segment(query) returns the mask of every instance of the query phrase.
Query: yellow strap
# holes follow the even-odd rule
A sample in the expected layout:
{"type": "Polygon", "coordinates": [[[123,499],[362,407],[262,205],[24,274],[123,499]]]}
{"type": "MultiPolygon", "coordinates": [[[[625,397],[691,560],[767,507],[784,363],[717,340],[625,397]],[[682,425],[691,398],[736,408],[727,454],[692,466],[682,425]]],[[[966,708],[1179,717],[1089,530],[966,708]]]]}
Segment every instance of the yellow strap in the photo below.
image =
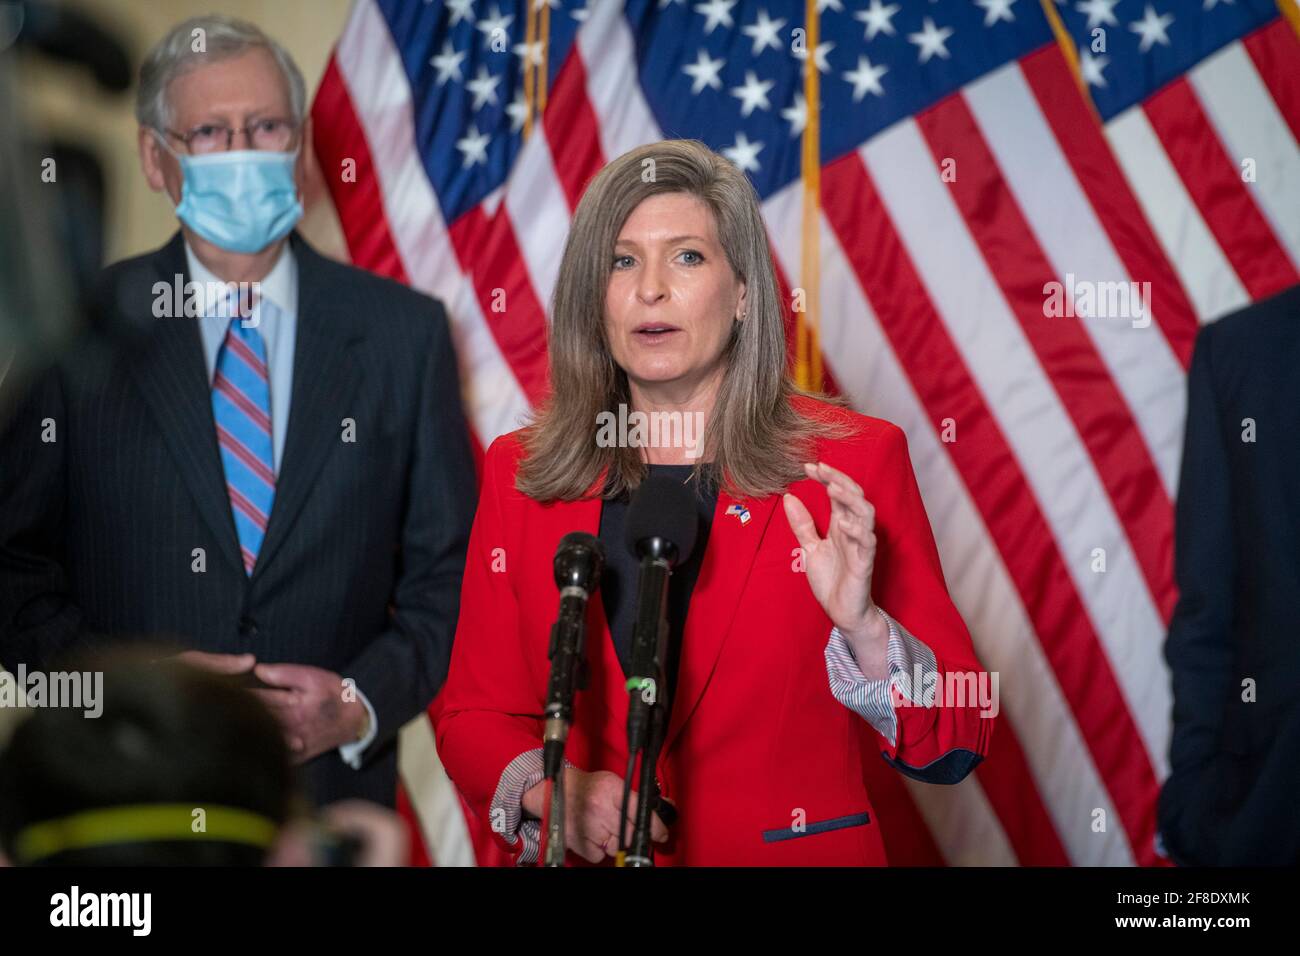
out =
{"type": "Polygon", "coordinates": [[[806,57],[804,71],[804,94],[807,116],[802,138],[801,174],[803,184],[801,282],[804,293],[804,312],[796,314],[796,382],[803,388],[819,392],[822,387],[822,373],[819,316],[819,252],[820,192],[819,73],[816,66],[815,55],[819,39],[819,24],[816,0],[806,0],[806,57]]]}
{"type": "Polygon", "coordinates": [[[20,831],[15,840],[15,851],[18,862],[27,864],[60,852],[110,845],[155,841],[205,840],[245,844],[264,848],[270,846],[279,828],[272,820],[251,811],[234,807],[185,804],[145,804],[101,808],[31,825],[20,831]],[[196,831],[195,820],[203,820],[203,828],[196,831]],[[203,811],[202,818],[195,815],[197,810],[203,811]]]}

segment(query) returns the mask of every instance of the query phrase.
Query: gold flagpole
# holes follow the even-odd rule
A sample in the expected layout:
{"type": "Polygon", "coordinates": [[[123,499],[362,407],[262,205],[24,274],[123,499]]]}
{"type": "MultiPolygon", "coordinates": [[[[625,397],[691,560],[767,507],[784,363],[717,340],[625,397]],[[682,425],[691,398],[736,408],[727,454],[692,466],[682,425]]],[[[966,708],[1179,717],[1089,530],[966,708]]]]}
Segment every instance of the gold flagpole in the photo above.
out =
{"type": "Polygon", "coordinates": [[[820,345],[819,212],[820,194],[819,76],[815,60],[819,36],[817,0],[806,0],[806,53],[804,79],[804,95],[807,114],[802,139],[801,173],[803,182],[801,282],[804,293],[804,311],[796,314],[796,383],[803,388],[820,392],[823,380],[820,345]]]}
{"type": "Polygon", "coordinates": [[[536,103],[535,77],[531,54],[537,33],[537,0],[528,0],[526,17],[524,71],[524,93],[526,110],[522,136],[525,142],[531,137],[533,120],[536,103]]]}

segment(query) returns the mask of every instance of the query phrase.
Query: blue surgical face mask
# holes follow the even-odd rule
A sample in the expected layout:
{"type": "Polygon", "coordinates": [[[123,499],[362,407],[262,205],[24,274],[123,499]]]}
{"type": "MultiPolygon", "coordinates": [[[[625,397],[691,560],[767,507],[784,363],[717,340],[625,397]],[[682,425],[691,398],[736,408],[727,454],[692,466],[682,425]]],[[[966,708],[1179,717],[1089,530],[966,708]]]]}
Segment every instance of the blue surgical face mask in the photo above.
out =
{"type": "Polygon", "coordinates": [[[195,156],[175,153],[163,140],[162,145],[178,159],[183,175],[181,200],[175,209],[177,217],[201,237],[228,251],[247,254],[258,252],[286,235],[304,214],[293,176],[298,150],[289,153],[258,150],[225,151],[195,156]]]}

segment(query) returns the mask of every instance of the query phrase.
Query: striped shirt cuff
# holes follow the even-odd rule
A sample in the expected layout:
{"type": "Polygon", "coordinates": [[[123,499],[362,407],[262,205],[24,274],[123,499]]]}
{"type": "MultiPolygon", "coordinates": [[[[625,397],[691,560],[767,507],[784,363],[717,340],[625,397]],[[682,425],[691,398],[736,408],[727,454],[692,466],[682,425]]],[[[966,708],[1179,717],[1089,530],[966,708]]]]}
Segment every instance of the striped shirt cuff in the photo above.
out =
{"type": "MultiPolygon", "coordinates": [[[[536,863],[539,857],[541,841],[541,819],[523,819],[522,796],[545,778],[543,749],[539,747],[518,755],[504,770],[489,806],[489,820],[494,830],[513,846],[521,839],[524,847],[516,863],[521,866],[536,863]]],[[[577,769],[575,764],[565,759],[565,768],[577,769]]]]}
{"type": "Polygon", "coordinates": [[[832,629],[825,651],[825,656],[831,693],[839,702],[861,716],[894,747],[897,743],[897,722],[892,695],[893,689],[913,705],[928,706],[924,700],[924,687],[933,685],[925,675],[938,672],[936,657],[929,647],[909,633],[905,628],[877,606],[889,629],[887,651],[888,677],[875,680],[867,679],[858,664],[847,640],[836,627],[832,629]]]}

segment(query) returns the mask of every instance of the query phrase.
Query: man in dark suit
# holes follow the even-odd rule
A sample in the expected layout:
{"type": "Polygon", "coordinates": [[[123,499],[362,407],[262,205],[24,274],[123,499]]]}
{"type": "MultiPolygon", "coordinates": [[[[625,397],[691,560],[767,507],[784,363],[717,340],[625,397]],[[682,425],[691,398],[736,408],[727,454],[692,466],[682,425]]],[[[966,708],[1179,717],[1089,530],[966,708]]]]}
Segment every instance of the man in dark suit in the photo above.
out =
{"type": "Polygon", "coordinates": [[[137,106],[141,162],[149,183],[175,203],[182,230],[159,250],[109,267],[95,296],[102,335],[35,382],[0,437],[0,664],[46,671],[71,649],[119,638],[165,638],[192,648],[183,657],[210,669],[242,676],[277,716],[315,802],[358,796],[389,805],[396,801],[396,732],[430,703],[447,672],[476,485],[447,319],[439,303],[397,284],[322,258],[291,230],[298,219],[308,132],[303,79],[284,50],[251,25],[221,16],[181,23],[146,57],[137,106]]]}
{"type": "Polygon", "coordinates": [[[1167,855],[1183,865],[1300,864],[1300,828],[1295,811],[1296,785],[1300,775],[1300,487],[1300,286],[1204,327],[1197,339],[1190,376],[1186,434],[1177,506],[1176,569],[1180,595],[1164,651],[1172,673],[1174,702],[1171,771],[1159,799],[1159,828],[1167,855]]]}

